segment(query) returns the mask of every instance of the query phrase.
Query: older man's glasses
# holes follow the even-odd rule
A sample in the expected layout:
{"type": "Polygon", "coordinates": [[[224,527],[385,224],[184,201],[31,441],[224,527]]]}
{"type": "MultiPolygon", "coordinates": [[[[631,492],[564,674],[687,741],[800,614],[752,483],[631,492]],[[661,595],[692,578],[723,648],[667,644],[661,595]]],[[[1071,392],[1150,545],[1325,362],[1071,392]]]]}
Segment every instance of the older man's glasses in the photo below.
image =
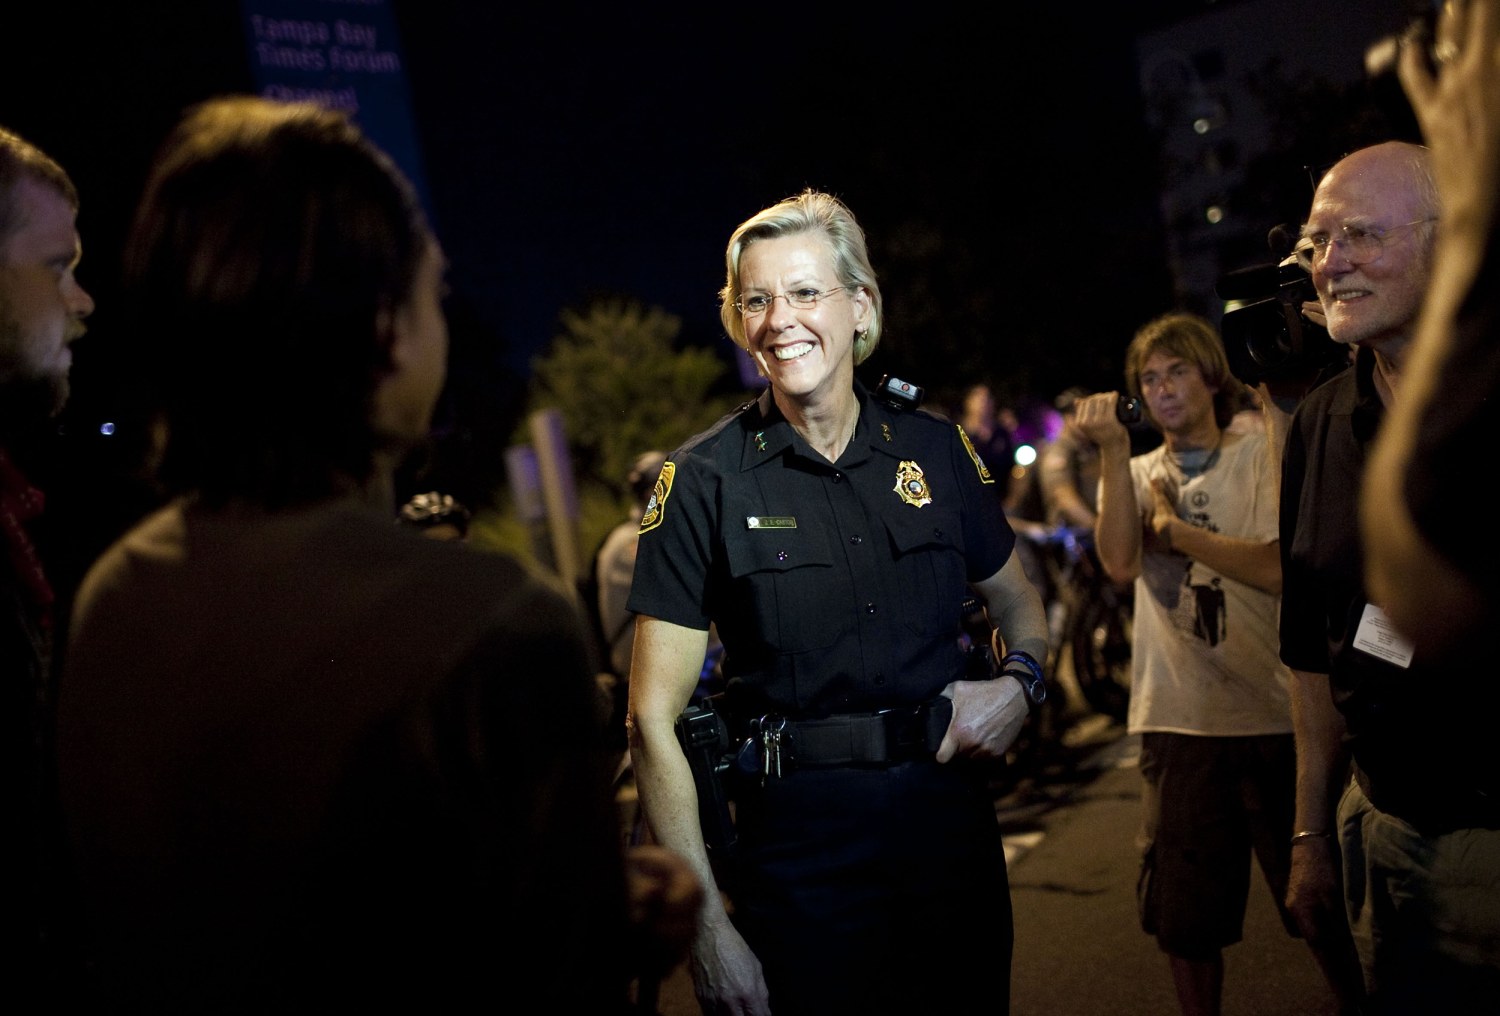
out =
{"type": "Polygon", "coordinates": [[[1356,266],[1368,264],[1378,260],[1387,244],[1394,240],[1396,233],[1414,226],[1435,221],[1432,216],[1397,225],[1384,230],[1358,225],[1347,225],[1340,227],[1338,234],[1314,233],[1305,236],[1296,243],[1294,254],[1299,265],[1310,272],[1324,259],[1335,245],[1341,246],[1347,259],[1356,266]]]}
{"type": "Polygon", "coordinates": [[[799,309],[810,309],[826,298],[844,291],[848,287],[839,287],[823,290],[807,287],[802,287],[787,293],[775,294],[755,294],[744,296],[732,305],[744,315],[757,315],[767,312],[777,298],[783,299],[791,307],[799,309]]]}

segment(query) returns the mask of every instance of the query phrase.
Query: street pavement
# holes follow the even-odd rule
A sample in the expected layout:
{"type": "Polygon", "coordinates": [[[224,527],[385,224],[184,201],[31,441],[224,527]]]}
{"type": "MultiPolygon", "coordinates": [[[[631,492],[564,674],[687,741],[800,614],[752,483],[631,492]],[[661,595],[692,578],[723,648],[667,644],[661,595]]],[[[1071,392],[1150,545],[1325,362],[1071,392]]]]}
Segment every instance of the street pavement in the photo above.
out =
{"type": "MultiPolygon", "coordinates": [[[[1165,955],[1139,927],[1134,899],[1139,860],[1134,842],[1139,822],[1138,740],[1101,716],[1088,716],[1068,728],[1057,749],[1033,775],[997,786],[997,816],[1006,832],[1016,940],[1010,989],[1012,1016],[1171,1016],[1179,1012],[1165,955]]],[[[1226,950],[1223,1016],[1337,1016],[1337,1007],[1307,948],[1284,932],[1263,878],[1255,869],[1242,941],[1226,950]]],[[[658,987],[657,1012],[662,1016],[700,1016],[685,967],[680,967],[658,987]]],[[[994,1013],[994,1000],[941,1000],[935,993],[933,1013],[994,1013]]]]}

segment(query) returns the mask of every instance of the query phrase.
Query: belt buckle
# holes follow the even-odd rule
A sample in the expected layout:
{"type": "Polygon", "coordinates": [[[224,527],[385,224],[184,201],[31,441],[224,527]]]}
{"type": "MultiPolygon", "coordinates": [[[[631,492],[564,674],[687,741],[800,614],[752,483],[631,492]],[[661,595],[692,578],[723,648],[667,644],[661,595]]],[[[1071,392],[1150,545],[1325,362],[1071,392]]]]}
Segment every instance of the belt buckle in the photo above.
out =
{"type": "Polygon", "coordinates": [[[876,713],[882,720],[885,732],[887,755],[892,758],[906,758],[915,757],[926,750],[925,724],[921,720],[926,707],[925,703],[914,706],[906,706],[881,710],[876,713]]]}

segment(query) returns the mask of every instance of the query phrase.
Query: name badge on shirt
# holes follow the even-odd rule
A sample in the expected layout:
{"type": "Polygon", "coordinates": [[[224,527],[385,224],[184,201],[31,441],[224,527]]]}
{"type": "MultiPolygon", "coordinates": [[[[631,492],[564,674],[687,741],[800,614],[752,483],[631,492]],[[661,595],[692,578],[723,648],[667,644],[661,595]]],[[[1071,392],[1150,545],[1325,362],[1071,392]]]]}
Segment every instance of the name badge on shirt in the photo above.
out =
{"type": "Polygon", "coordinates": [[[1373,604],[1366,604],[1353,643],[1355,648],[1403,668],[1409,667],[1414,653],[1414,645],[1399,633],[1382,610],[1373,604]]]}
{"type": "Polygon", "coordinates": [[[746,520],[747,529],[794,529],[798,527],[795,517],[785,516],[748,516],[746,520]]]}

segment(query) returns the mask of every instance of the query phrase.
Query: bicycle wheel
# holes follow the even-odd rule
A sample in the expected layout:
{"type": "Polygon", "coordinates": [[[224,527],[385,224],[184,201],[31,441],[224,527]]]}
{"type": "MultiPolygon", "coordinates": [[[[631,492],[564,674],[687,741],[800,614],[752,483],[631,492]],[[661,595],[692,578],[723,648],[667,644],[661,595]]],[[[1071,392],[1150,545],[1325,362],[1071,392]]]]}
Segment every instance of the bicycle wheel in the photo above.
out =
{"type": "Polygon", "coordinates": [[[1076,609],[1071,637],[1074,671],[1081,692],[1091,708],[1120,722],[1126,719],[1131,681],[1131,642],[1132,612],[1129,597],[1102,595],[1096,590],[1095,595],[1082,598],[1076,609]]]}

